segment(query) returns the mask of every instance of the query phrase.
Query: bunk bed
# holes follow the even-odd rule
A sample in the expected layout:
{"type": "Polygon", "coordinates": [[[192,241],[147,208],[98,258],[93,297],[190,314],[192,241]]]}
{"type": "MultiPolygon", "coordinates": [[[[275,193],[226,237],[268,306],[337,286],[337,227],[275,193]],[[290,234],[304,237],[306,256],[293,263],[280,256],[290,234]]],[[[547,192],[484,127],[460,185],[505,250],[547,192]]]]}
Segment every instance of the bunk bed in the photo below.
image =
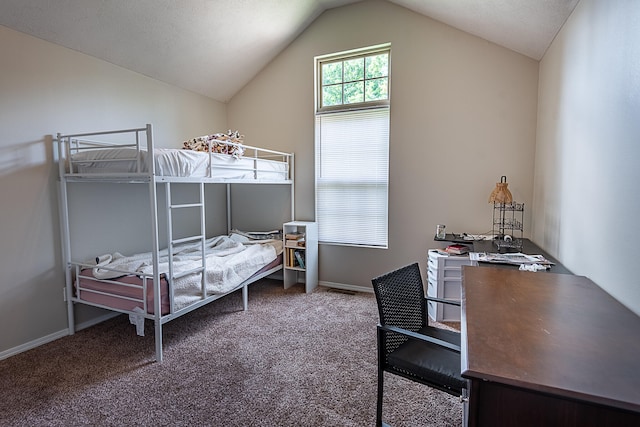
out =
{"type": "Polygon", "coordinates": [[[55,159],[58,163],[59,181],[61,234],[65,275],[65,294],[70,335],[75,333],[75,304],[83,304],[128,314],[139,335],[144,334],[144,320],[154,321],[155,355],[157,361],[162,361],[162,327],[166,323],[233,292],[241,290],[244,310],[248,310],[248,285],[282,269],[282,240],[277,230],[266,232],[232,230],[230,186],[237,184],[275,184],[288,186],[290,190],[290,219],[294,218],[293,154],[245,145],[234,140],[199,139],[197,149],[185,141],[181,149],[155,148],[151,124],[138,128],[74,134],[56,134],[57,147],[55,159]],[[82,208],[69,203],[74,183],[138,184],[144,194],[140,203],[126,208],[142,210],[148,218],[149,247],[144,251],[124,255],[113,251],[88,255],[76,249],[75,241],[81,233],[72,233],[73,223],[69,214],[82,215],[82,208]],[[209,236],[205,227],[205,187],[208,183],[226,185],[226,234],[209,236]],[[198,219],[195,232],[185,236],[176,231],[177,212],[191,210],[198,219]],[[185,201],[176,195],[184,184],[196,186],[195,199],[185,201]]]}

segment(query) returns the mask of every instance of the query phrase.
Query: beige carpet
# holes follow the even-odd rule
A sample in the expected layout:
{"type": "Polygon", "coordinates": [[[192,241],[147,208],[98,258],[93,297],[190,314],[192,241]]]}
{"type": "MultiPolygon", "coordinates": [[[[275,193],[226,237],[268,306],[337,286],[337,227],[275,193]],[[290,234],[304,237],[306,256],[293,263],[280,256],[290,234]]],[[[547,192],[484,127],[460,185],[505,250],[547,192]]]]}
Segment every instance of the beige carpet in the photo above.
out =
{"type": "MultiPolygon", "coordinates": [[[[147,320],[145,337],[137,337],[126,316],[120,316],[33,350],[0,361],[0,425],[5,426],[328,426],[373,426],[375,417],[377,308],[373,294],[360,293],[348,295],[320,288],[307,296],[300,285],[285,291],[280,281],[264,280],[250,287],[249,310],[243,313],[240,292],[235,293],[164,325],[164,363],[154,363],[153,324],[147,320]]],[[[385,421],[393,427],[410,426],[460,426],[462,421],[462,406],[454,397],[388,374],[385,378],[385,421]]]]}

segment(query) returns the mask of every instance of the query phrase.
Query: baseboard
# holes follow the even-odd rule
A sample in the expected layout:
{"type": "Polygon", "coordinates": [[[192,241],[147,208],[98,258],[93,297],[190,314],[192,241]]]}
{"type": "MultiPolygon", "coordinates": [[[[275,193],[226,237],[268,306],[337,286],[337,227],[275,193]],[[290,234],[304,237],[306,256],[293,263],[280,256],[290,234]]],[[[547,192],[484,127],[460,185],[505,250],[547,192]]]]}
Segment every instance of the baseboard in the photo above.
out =
{"type": "Polygon", "coordinates": [[[4,351],[0,352],[0,360],[2,360],[18,354],[32,349],[56,340],[63,337],[68,335],[68,328],[64,329],[29,342],[9,349],[4,351]]]}
{"type": "MultiPolygon", "coordinates": [[[[2,360],[10,357],[46,344],[69,335],[69,328],[64,329],[37,339],[6,350],[1,352],[0,353],[0,360],[2,360]]],[[[76,325],[76,331],[85,329],[122,314],[117,312],[111,312],[106,314],[89,320],[76,325]]]]}
{"type": "Polygon", "coordinates": [[[324,281],[319,281],[318,285],[330,288],[339,289],[358,292],[373,293],[373,288],[369,287],[353,285],[324,281]]]}

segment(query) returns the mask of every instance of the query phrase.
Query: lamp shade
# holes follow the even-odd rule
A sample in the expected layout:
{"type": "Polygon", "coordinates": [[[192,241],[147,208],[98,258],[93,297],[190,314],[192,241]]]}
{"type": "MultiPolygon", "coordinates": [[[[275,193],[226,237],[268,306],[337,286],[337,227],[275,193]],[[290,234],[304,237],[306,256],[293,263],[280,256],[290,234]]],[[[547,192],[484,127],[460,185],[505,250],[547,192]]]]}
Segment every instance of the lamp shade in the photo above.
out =
{"type": "Polygon", "coordinates": [[[501,203],[503,204],[508,203],[512,203],[513,200],[512,195],[508,188],[508,184],[506,181],[506,176],[502,176],[500,182],[496,183],[496,185],[491,194],[489,198],[489,203],[501,203]]]}

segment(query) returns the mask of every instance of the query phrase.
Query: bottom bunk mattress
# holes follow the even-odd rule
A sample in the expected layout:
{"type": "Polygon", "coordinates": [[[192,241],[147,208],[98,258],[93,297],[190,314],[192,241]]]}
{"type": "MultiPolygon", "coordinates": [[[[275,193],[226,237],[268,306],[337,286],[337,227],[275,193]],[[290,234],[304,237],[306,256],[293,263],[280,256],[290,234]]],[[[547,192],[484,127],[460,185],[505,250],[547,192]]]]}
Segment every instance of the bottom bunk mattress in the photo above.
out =
{"type": "MultiPolygon", "coordinates": [[[[118,310],[133,311],[136,307],[150,314],[154,314],[154,293],[153,280],[148,276],[153,275],[151,252],[124,257],[118,253],[97,256],[95,267],[82,269],[75,282],[75,295],[79,300],[118,310]],[[123,276],[123,271],[132,272],[123,276]]],[[[282,264],[282,244],[281,240],[243,241],[242,243],[233,237],[219,236],[207,240],[205,245],[206,269],[204,277],[207,295],[223,295],[235,290],[255,277],[282,264]]],[[[173,288],[174,312],[186,307],[202,299],[202,282],[200,273],[190,274],[172,281],[168,280],[168,251],[164,250],[160,252],[159,268],[161,281],[161,313],[165,315],[171,313],[171,307],[169,287],[173,288]]],[[[186,245],[175,249],[173,256],[173,274],[192,270],[196,264],[200,264],[201,251],[197,245],[186,245]]]]}

